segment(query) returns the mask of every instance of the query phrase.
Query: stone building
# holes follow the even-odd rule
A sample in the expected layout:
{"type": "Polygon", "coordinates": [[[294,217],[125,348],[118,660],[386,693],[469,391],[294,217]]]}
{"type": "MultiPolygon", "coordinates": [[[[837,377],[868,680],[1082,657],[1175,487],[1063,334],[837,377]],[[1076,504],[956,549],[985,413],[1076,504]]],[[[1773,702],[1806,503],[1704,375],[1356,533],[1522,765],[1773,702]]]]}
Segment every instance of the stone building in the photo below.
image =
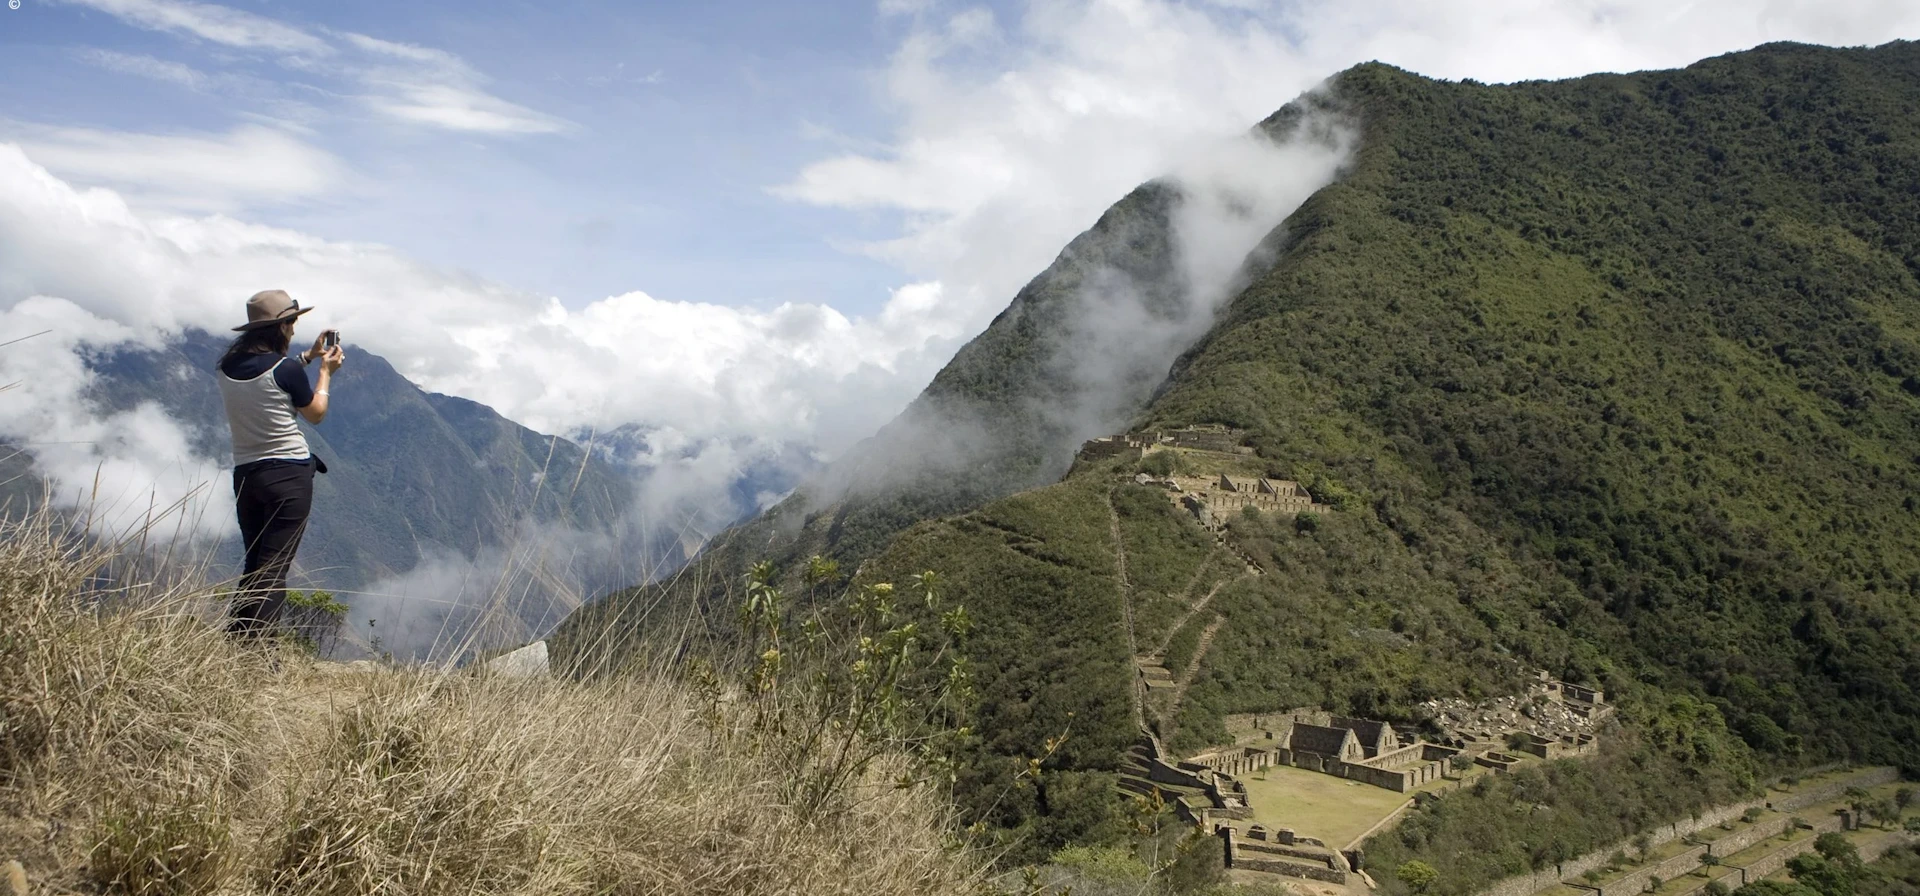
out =
{"type": "Polygon", "coordinates": [[[1366,751],[1355,731],[1350,728],[1317,725],[1297,722],[1291,726],[1284,747],[1301,758],[1312,757],[1354,762],[1367,758],[1366,751]]]}
{"type": "Polygon", "coordinates": [[[1308,511],[1325,512],[1331,509],[1315,503],[1309,492],[1297,482],[1223,474],[1211,482],[1203,497],[1208,506],[1218,512],[1236,510],[1242,507],[1251,506],[1259,510],[1292,513],[1308,511]]]}
{"type": "Polygon", "coordinates": [[[1311,770],[1366,783],[1402,793],[1444,776],[1447,764],[1460,750],[1416,740],[1404,746],[1390,725],[1381,721],[1331,717],[1324,726],[1296,716],[1269,733],[1275,742],[1273,763],[1311,770]]]}
{"type": "Polygon", "coordinates": [[[1094,460],[1112,457],[1125,457],[1131,460],[1136,460],[1143,457],[1151,443],[1129,435],[1121,435],[1096,438],[1085,442],[1080,449],[1079,454],[1082,459],[1094,460]]]}
{"type": "Polygon", "coordinates": [[[1372,759],[1396,749],[1400,746],[1398,737],[1389,724],[1381,721],[1333,717],[1329,721],[1330,727],[1350,729],[1363,749],[1365,758],[1372,759]]]}
{"type": "Polygon", "coordinates": [[[1191,426],[1162,433],[1162,437],[1176,447],[1227,453],[1249,453],[1240,444],[1243,434],[1221,425],[1211,424],[1191,426]]]}

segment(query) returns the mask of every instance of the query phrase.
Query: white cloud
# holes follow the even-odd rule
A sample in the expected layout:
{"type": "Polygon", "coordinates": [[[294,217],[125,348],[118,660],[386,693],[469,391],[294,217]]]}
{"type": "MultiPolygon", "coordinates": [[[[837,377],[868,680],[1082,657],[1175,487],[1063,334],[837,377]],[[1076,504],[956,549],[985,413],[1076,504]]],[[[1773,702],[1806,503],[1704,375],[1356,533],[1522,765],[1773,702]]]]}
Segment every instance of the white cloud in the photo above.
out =
{"type": "Polygon", "coordinates": [[[933,0],[878,0],[877,9],[882,16],[891,16],[910,15],[923,12],[933,6],[933,0]]]}
{"type": "Polygon", "coordinates": [[[529,425],[553,431],[636,422],[666,425],[697,438],[749,435],[813,440],[817,423],[846,400],[865,401],[865,392],[836,395],[837,385],[890,376],[902,358],[920,354],[931,340],[955,340],[960,330],[944,313],[937,285],[908,285],[873,318],[850,318],[821,305],[788,303],[763,311],[658,299],[635,291],[569,310],[556,300],[424,266],[382,246],[333,242],[222,217],[141,216],[113,191],[76,189],[37,165],[19,148],[0,145],[0,309],[37,295],[55,296],[126,329],[129,338],[152,345],[183,326],[218,329],[238,319],[244,297],[261,288],[283,287],[317,310],[311,322],[344,328],[350,342],[384,355],[405,375],[428,388],[471,397],[529,425]]]}
{"type": "Polygon", "coordinates": [[[229,520],[203,503],[226,460],[193,455],[194,434],[152,408],[106,416],[80,399],[90,381],[78,350],[123,345],[158,347],[185,326],[218,331],[242,318],[244,298],[260,288],[283,287],[316,309],[306,325],[343,328],[351,348],[376,351],[424,388],[470,397],[544,431],[609,430],[632,420],[652,425],[653,463],[669,465],[642,492],[637,527],[679,527],[694,509],[703,532],[716,526],[715,509],[729,506],[730,470],[781,451],[781,441],[834,444],[861,437],[885,414],[900,359],[927,354],[929,340],[956,340],[959,330],[944,316],[938,286],[910,284],[872,318],[849,318],[825,306],[791,303],[762,311],[662,300],[635,291],[569,310],[556,300],[425,266],[382,246],[329,241],[224,216],[143,215],[112,189],[78,189],[33,162],[19,146],[0,144],[0,340],[50,329],[50,334],[0,349],[0,382],[26,382],[0,402],[0,440],[33,440],[33,453],[68,503],[87,505],[96,472],[121,532],[154,500],[161,506],[197,494],[192,532],[222,535],[229,520]]]}
{"type": "Polygon", "coordinates": [[[394,119],[457,131],[497,134],[532,134],[560,132],[568,128],[564,121],[504,100],[465,84],[454,82],[415,81],[406,72],[388,75],[367,77],[364,83],[383,92],[368,98],[368,104],[374,111],[394,119]]]}
{"type": "MultiPolygon", "coordinates": [[[[322,30],[325,36],[273,19],[219,5],[181,0],[64,0],[103,11],[139,28],[185,34],[238,49],[275,51],[285,67],[317,77],[347,83],[370,111],[398,122],[459,132],[503,135],[556,133],[570,128],[568,122],[496,96],[484,89],[487,79],[458,56],[440,49],[389,41],[357,33],[322,30]]],[[[93,50],[84,54],[91,62],[115,70],[204,90],[212,77],[187,65],[150,56],[93,50]]]]}
{"type": "Polygon", "coordinates": [[[272,19],[228,7],[184,0],[63,0],[105,12],[133,25],[151,30],[183,34],[231,47],[321,55],[331,51],[326,42],[303,30],[272,19]]]}
{"type": "Polygon", "coordinates": [[[80,57],[87,62],[109,70],[179,85],[195,90],[205,90],[212,80],[207,74],[185,64],[160,59],[145,54],[129,54],[101,49],[89,49],[81,52],[80,57]]]}
{"type": "Polygon", "coordinates": [[[0,349],[0,382],[10,384],[0,416],[0,438],[33,454],[39,471],[55,483],[55,499],[63,505],[86,507],[99,531],[125,534],[151,522],[159,529],[155,541],[177,532],[202,535],[225,530],[226,514],[209,514],[210,484],[219,473],[218,461],[197,457],[190,447],[190,432],[151,402],[125,412],[105,413],[84,398],[92,377],[82,360],[82,351],[120,344],[136,337],[132,329],[61,299],[35,296],[12,303],[0,313],[0,341],[20,339],[0,349]]]}
{"type": "Polygon", "coordinates": [[[90,129],[0,123],[0,132],[14,140],[39,163],[79,182],[119,188],[146,207],[188,211],[226,211],[317,196],[340,186],[347,174],[339,159],[283,131],[259,125],[242,125],[222,134],[143,134],[90,129]]]}
{"type": "Polygon", "coordinates": [[[348,32],[342,34],[343,39],[355,47],[372,54],[443,68],[464,67],[464,63],[455,55],[442,50],[399,42],[388,41],[363,34],[348,32]]]}
{"type": "Polygon", "coordinates": [[[1495,82],[1576,76],[1599,71],[1627,71],[1684,66],[1702,58],[1773,41],[1790,40],[1833,45],[1874,45],[1920,33],[1920,5],[1886,0],[1704,0],[1678,4],[1659,0],[1521,0],[1429,3],[1405,0],[1360,4],[1315,0],[1285,8],[1283,26],[1303,36],[1299,55],[1332,69],[1375,58],[1435,77],[1495,82]]]}
{"type": "Polygon", "coordinates": [[[567,122],[491,95],[481,88],[486,79],[456,55],[438,49],[388,41],[353,32],[342,36],[352,46],[369,55],[402,63],[398,65],[378,64],[356,68],[356,77],[374,93],[365,99],[371,109],[393,119],[458,131],[498,134],[531,134],[560,132],[569,128],[567,122]]]}

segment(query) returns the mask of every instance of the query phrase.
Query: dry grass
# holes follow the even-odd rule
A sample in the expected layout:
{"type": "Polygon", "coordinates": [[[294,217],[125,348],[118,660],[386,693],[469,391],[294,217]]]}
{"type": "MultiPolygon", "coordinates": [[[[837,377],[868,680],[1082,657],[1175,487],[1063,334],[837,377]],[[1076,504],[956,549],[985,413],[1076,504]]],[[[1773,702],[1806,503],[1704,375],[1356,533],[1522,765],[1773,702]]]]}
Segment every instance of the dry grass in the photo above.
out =
{"type": "Polygon", "coordinates": [[[217,611],[203,591],[133,587],[103,597],[96,574],[103,559],[39,521],[0,524],[0,861],[18,857],[37,892],[360,894],[961,893],[981,888],[981,857],[952,847],[945,801],[929,790],[896,788],[880,774],[835,811],[803,813],[780,802],[782,770],[754,761],[742,725],[663,674],[612,676],[584,683],[555,679],[511,680],[475,673],[316,663],[290,651],[236,648],[211,623],[217,611]]]}

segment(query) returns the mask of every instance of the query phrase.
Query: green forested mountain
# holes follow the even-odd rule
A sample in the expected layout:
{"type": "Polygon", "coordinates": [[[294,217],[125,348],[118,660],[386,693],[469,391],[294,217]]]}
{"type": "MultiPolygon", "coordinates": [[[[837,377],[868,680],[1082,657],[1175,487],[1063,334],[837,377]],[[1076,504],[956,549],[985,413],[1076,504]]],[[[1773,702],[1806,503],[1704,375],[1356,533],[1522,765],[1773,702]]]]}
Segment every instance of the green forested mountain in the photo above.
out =
{"type": "MultiPolygon", "coordinates": [[[[1446,854],[1472,815],[1420,816],[1377,841],[1384,856],[1427,856],[1452,884],[1525,870],[1744,788],[1765,772],[1848,757],[1920,769],[1920,44],[1898,42],[1867,50],[1775,44],[1669,71],[1497,86],[1435,81],[1374,63],[1340,74],[1321,98],[1359,129],[1358,148],[1345,173],[1295,212],[1270,243],[1279,250],[1123,422],[1145,427],[1216,423],[1244,430],[1259,470],[1304,482],[1336,509],[1313,524],[1237,517],[1223,551],[1160,494],[1131,485],[1122,461],[1080,464],[1059,483],[995,501],[985,498],[1047,478],[1057,468],[989,455],[928,491],[907,477],[818,513],[796,503],[742,529],[657,600],[716,600],[747,560],[835,551],[870,581],[939,569],[976,618],[982,748],[968,783],[992,799],[970,809],[1050,843],[1100,835],[1103,775],[1132,736],[1129,637],[1195,653],[1173,602],[1201,577],[1225,581],[1210,605],[1221,619],[1168,736],[1191,746],[1222,736],[1222,714],[1312,705],[1400,721],[1427,697],[1500,693],[1528,665],[1605,687],[1620,700],[1626,731],[1590,772],[1565,772],[1567,808],[1470,871],[1446,854]],[[1039,786],[1002,799],[1009,764],[1065,729],[1070,734],[1039,786]]],[[[1045,316],[1028,312],[1080,257],[1072,248],[942,375],[908,417],[1048,386],[1007,347],[1044,341],[1045,316]]],[[[1152,186],[1130,196],[1075,245],[1150,264],[1160,242],[1117,239],[1113,225],[1152,202],[1152,186]]],[[[639,626],[615,600],[576,624],[639,626]]]]}

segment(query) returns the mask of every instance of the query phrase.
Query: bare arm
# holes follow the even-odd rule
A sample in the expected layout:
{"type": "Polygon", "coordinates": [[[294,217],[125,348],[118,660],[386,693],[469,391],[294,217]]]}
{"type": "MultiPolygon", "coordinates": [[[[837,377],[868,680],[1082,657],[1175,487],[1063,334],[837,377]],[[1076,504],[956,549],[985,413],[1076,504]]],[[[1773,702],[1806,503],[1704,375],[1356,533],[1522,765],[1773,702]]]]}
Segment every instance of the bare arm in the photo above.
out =
{"type": "Polygon", "coordinates": [[[332,374],[340,367],[344,360],[344,351],[337,346],[325,351],[322,357],[321,367],[313,400],[305,406],[297,409],[301,416],[311,424],[319,424],[324,420],[330,405],[329,391],[332,374]]]}

